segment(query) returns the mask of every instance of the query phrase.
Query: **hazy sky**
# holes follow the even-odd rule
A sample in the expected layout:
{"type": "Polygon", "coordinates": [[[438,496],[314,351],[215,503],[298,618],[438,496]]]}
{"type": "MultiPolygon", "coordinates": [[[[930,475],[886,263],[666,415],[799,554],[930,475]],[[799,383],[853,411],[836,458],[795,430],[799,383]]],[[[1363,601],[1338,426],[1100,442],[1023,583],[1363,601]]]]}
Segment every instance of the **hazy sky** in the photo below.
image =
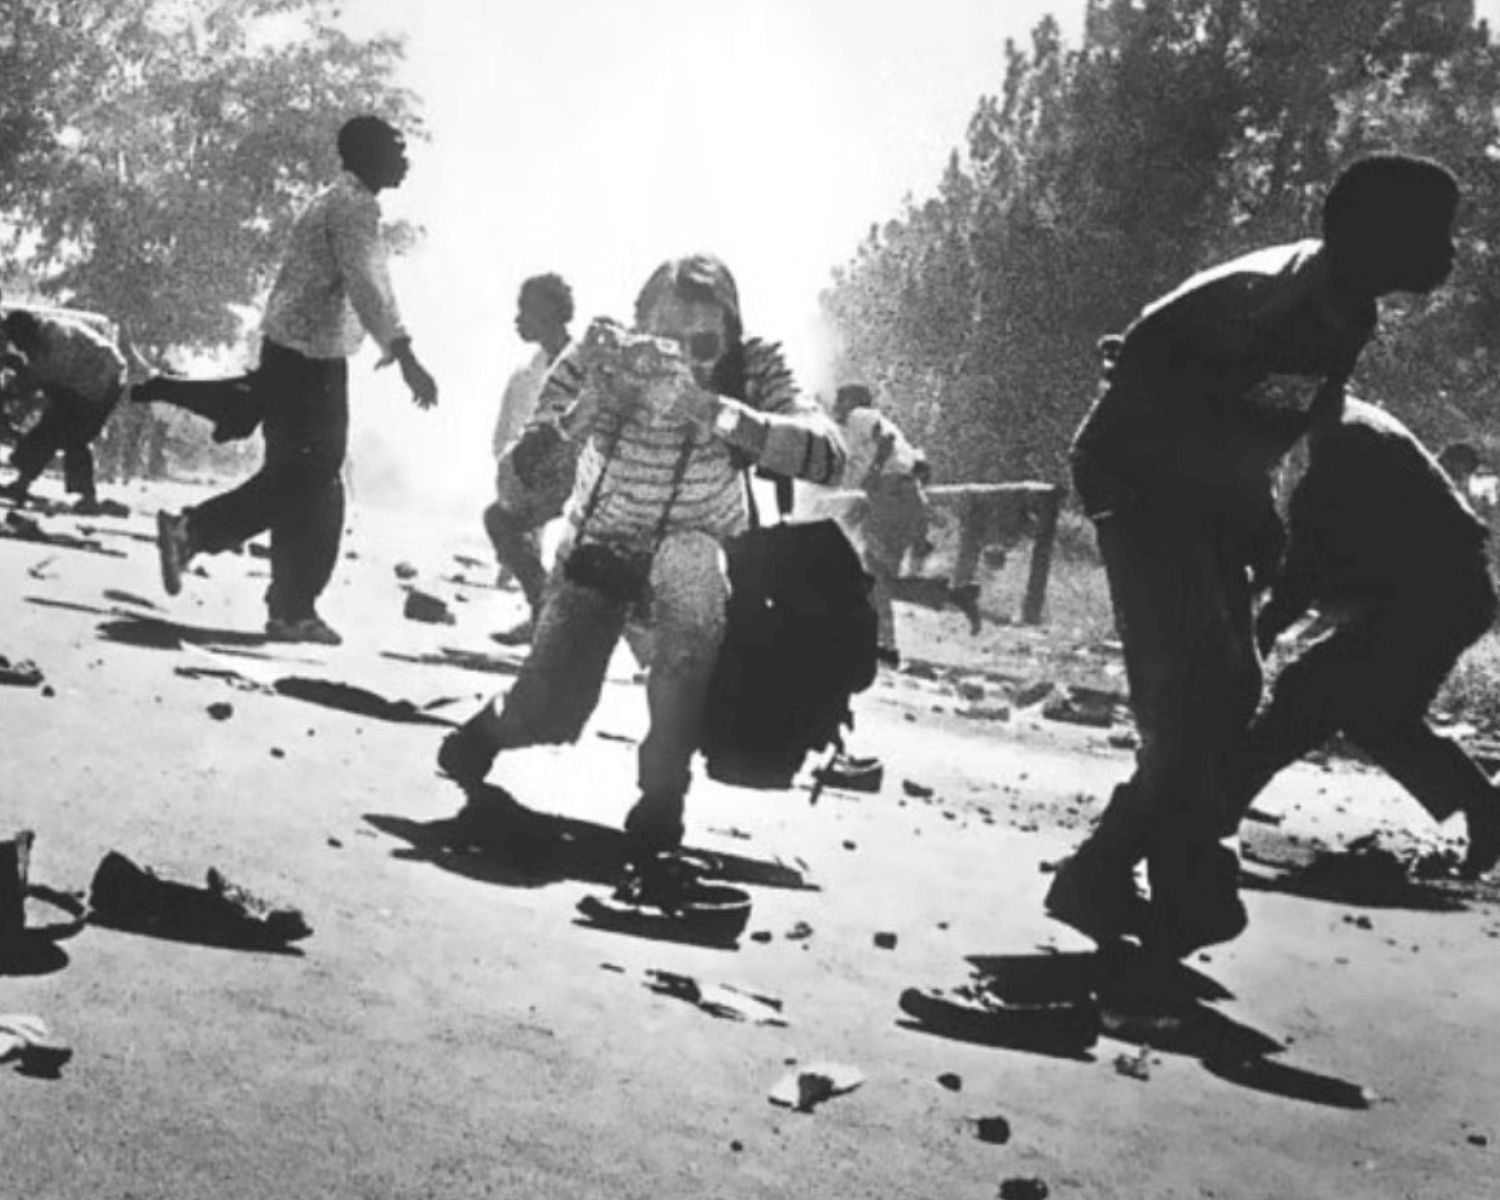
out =
{"type": "Polygon", "coordinates": [[[749,329],[784,341],[809,390],[828,386],[824,348],[816,323],[817,294],[871,225],[897,214],[904,195],[931,192],[980,95],[999,88],[1006,36],[1025,38],[1042,14],[1053,11],[1073,35],[1082,16],[1081,0],[615,0],[352,0],[347,20],[360,31],[393,30],[408,37],[406,83],[423,97],[431,141],[412,146],[413,171],[403,188],[382,198],[388,214],[410,217],[429,230],[423,249],[398,265],[397,280],[409,326],[443,389],[440,411],[418,418],[398,404],[399,388],[356,367],[355,406],[396,445],[421,448],[423,460],[445,462],[433,486],[488,487],[487,435],[505,378],[524,352],[511,327],[516,289],[528,274],[554,269],[573,282],[581,315],[628,315],[635,292],[655,264],[695,248],[717,252],[737,274],[749,329]]]}
{"type": "MultiPolygon", "coordinates": [[[[352,380],[363,467],[418,465],[418,490],[463,491],[482,501],[490,486],[489,432],[506,376],[526,352],[512,332],[515,292],[526,275],[553,269],[573,282],[582,321],[600,312],[627,318],[634,293],[657,262],[698,248],[717,252],[736,272],[749,329],[784,341],[806,390],[828,389],[826,341],[816,322],[818,293],[872,225],[898,214],[904,196],[930,194],[980,95],[999,90],[1006,37],[1024,40],[1044,13],[1055,14],[1071,42],[1079,35],[1084,0],[416,0],[349,0],[346,19],[358,32],[398,31],[408,38],[407,84],[423,97],[430,141],[412,147],[413,170],[404,188],[383,198],[388,214],[416,220],[429,230],[422,250],[397,265],[398,288],[417,347],[440,381],[442,404],[432,415],[412,413],[393,373],[373,377],[362,359],[352,380]]],[[[1478,10],[1499,25],[1500,0],[1479,0],[1478,10]]]]}

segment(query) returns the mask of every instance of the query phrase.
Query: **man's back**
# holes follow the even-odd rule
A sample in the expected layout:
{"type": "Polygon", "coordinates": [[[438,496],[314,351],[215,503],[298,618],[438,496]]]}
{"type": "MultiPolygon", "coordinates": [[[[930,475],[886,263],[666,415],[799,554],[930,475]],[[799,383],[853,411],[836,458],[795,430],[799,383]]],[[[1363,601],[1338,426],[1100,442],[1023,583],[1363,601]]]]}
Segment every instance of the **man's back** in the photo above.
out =
{"type": "Polygon", "coordinates": [[[1383,599],[1415,590],[1428,591],[1442,586],[1434,581],[1485,557],[1486,530],[1437,461],[1401,421],[1376,406],[1349,397],[1340,425],[1320,432],[1311,440],[1308,465],[1289,502],[1287,574],[1306,579],[1312,598],[1328,603],[1383,599]]]}

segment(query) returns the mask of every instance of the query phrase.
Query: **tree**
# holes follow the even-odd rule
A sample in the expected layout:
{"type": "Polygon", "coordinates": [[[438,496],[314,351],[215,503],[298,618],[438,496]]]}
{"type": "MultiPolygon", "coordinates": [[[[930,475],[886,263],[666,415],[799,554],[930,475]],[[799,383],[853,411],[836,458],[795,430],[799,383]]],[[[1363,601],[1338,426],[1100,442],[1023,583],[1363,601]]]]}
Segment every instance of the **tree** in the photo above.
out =
{"type": "Polygon", "coordinates": [[[1496,255],[1500,253],[1500,54],[1465,0],[1089,0],[1081,47],[1069,49],[1050,17],[1036,25],[1029,48],[1006,44],[1000,90],[981,98],[933,202],[911,202],[835,274],[823,305],[842,338],[841,373],[889,381],[891,392],[919,385],[940,400],[923,431],[940,474],[965,478],[1064,477],[1067,442],[1094,390],[1097,337],[1124,327],[1142,305],[1194,271],[1247,248],[1314,233],[1318,200],[1341,163],[1361,152],[1388,147],[1432,155],[1459,171],[1466,191],[1461,270],[1450,287],[1429,302],[1391,306],[1391,336],[1367,354],[1357,383],[1366,394],[1398,409],[1432,439],[1449,435],[1500,400],[1490,374],[1500,330],[1496,255]],[[960,342],[934,336],[936,323],[960,342]]]}
{"type": "Polygon", "coordinates": [[[11,0],[0,11],[0,227],[9,231],[7,254],[43,294],[110,314],[121,324],[129,341],[151,353],[222,346],[240,334],[235,306],[253,306],[267,287],[295,211],[337,170],[332,136],[343,119],[360,111],[377,111],[406,130],[420,133],[415,97],[395,82],[404,47],[396,37],[356,40],[341,30],[330,0],[11,0]]]}

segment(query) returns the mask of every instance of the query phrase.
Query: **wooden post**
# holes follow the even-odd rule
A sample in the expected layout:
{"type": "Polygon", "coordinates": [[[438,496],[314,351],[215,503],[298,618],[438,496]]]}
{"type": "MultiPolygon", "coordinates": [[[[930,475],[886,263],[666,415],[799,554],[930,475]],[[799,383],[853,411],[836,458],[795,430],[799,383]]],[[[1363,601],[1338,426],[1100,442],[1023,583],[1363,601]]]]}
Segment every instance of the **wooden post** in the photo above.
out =
{"type": "Polygon", "coordinates": [[[1024,624],[1042,624],[1046,593],[1060,512],[1065,490],[1061,486],[1052,485],[1048,492],[1037,498],[1036,525],[1027,586],[1023,604],[1022,617],[1024,624]]]}

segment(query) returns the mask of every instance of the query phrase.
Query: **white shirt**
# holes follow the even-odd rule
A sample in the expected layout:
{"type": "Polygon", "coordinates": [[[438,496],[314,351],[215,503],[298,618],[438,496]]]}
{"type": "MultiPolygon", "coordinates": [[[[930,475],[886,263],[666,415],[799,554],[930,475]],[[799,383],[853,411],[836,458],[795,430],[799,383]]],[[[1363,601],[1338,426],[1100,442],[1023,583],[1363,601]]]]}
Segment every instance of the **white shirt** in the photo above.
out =
{"type": "Polygon", "coordinates": [[[314,199],[298,218],[263,317],[262,333],[271,340],[312,358],[347,358],[358,349],[367,330],[384,352],[405,332],[389,278],[387,253],[380,227],[380,208],[375,194],[347,170],[340,179],[314,199]]]}
{"type": "Polygon", "coordinates": [[[539,348],[532,358],[514,371],[505,387],[493,436],[492,449],[497,460],[518,436],[536,411],[538,401],[552,364],[545,348],[539,348]]]}

